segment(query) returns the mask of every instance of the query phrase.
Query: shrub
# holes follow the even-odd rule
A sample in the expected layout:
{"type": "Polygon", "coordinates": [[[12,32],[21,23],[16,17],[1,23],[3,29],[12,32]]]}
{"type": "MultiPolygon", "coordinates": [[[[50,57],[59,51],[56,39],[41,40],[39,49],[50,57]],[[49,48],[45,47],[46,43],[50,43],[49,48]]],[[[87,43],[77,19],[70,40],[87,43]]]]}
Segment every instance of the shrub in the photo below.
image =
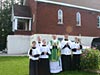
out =
{"type": "Polygon", "coordinates": [[[91,70],[96,69],[100,69],[100,51],[99,50],[91,49],[87,49],[82,53],[81,57],[81,61],[80,65],[81,69],[87,69],[91,70]]]}

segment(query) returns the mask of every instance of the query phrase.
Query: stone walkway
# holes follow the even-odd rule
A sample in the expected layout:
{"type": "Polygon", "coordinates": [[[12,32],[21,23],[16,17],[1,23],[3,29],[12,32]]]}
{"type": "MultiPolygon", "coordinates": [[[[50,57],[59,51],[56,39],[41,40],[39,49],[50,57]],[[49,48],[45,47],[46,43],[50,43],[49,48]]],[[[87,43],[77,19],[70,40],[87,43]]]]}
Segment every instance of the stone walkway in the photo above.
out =
{"type": "Polygon", "coordinates": [[[27,56],[27,54],[10,54],[4,53],[0,53],[0,56],[27,56]]]}

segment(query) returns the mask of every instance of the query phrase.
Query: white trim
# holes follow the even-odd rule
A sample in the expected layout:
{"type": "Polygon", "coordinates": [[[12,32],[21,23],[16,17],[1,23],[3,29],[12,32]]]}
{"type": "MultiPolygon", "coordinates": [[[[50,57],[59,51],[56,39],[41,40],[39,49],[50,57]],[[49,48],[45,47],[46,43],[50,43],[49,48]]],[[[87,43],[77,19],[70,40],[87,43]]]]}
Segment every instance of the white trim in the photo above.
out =
{"type": "Polygon", "coordinates": [[[32,18],[26,17],[24,17],[14,16],[13,23],[13,27],[12,31],[18,30],[18,19],[24,19],[29,20],[29,30],[25,24],[25,26],[26,30],[25,28],[26,32],[27,30],[31,31],[31,22],[32,18]]]}
{"type": "Polygon", "coordinates": [[[52,1],[44,0],[36,0],[34,1],[40,2],[49,3],[59,5],[71,7],[83,9],[93,11],[100,12],[100,10],[91,8],[86,7],[82,6],[75,5],[64,3],[52,1]]]}
{"type": "Polygon", "coordinates": [[[15,23],[14,18],[14,9],[12,4],[12,13],[11,17],[12,25],[12,30],[14,33],[15,30],[15,26],[14,28],[15,23]]]}
{"type": "Polygon", "coordinates": [[[14,16],[14,19],[18,18],[21,19],[31,19],[33,18],[27,17],[26,17],[14,16]]]}
{"type": "Polygon", "coordinates": [[[96,27],[100,29],[100,26],[98,26],[96,27]]]}
{"type": "Polygon", "coordinates": [[[35,21],[35,14],[33,14],[33,24],[35,21]]]}
{"type": "Polygon", "coordinates": [[[15,23],[14,30],[17,30],[18,28],[18,19],[15,19],[15,23]]]}
{"type": "Polygon", "coordinates": [[[25,5],[26,1],[27,0],[23,0],[23,5],[25,5]]]}
{"type": "Polygon", "coordinates": [[[31,31],[32,23],[31,25],[32,20],[30,18],[29,23],[29,31],[31,31]]]}
{"type": "Polygon", "coordinates": [[[14,33],[15,29],[15,21],[13,19],[12,24],[12,30],[14,33]]]}
{"type": "Polygon", "coordinates": [[[29,30],[28,29],[28,25],[29,24],[25,23],[25,31],[29,30]]]}
{"type": "Polygon", "coordinates": [[[12,13],[11,20],[13,23],[14,17],[14,8],[12,4],[12,13]]]}

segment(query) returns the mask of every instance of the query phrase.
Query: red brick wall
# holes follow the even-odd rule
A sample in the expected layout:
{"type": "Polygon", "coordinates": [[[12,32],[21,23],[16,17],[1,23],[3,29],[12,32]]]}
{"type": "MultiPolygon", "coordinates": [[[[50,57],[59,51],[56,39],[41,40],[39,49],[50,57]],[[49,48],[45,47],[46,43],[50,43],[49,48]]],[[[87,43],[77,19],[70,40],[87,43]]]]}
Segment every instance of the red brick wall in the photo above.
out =
{"type": "Polygon", "coordinates": [[[31,35],[31,31],[22,31],[18,30],[14,32],[14,35],[31,35]]]}
{"type": "Polygon", "coordinates": [[[69,28],[69,25],[72,29],[73,30],[69,33],[72,35],[77,35],[81,34],[83,36],[100,36],[100,28],[97,28],[97,15],[100,15],[100,13],[95,12],[91,11],[84,10],[80,9],[67,7],[58,5],[44,3],[40,3],[39,1],[37,8],[37,16],[36,29],[36,33],[47,34],[63,34],[67,33],[68,30],[66,30],[68,26],[69,28]],[[58,9],[62,9],[64,14],[64,24],[62,25],[57,24],[58,19],[57,18],[57,13],[58,9]],[[76,24],[76,12],[80,12],[81,13],[82,21],[82,25],[81,27],[77,27],[76,24]]]}
{"type": "MultiPolygon", "coordinates": [[[[26,5],[29,6],[30,6],[31,12],[33,14],[36,15],[37,3],[35,0],[26,0],[26,5]]],[[[32,34],[36,33],[36,17],[35,15],[35,19],[34,23],[32,19],[32,34]]],[[[33,15],[32,16],[33,19],[33,15]]]]}

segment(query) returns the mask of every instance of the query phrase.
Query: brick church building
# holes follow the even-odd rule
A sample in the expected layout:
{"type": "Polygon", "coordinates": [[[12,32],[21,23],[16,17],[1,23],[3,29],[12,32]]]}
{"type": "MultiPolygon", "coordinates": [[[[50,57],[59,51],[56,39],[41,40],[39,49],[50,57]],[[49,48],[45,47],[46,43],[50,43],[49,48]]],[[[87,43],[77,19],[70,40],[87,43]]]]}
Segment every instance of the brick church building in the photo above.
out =
{"type": "Polygon", "coordinates": [[[82,6],[77,5],[69,4],[65,1],[64,3],[56,0],[24,0],[24,4],[22,5],[14,5],[12,11],[12,20],[13,24],[12,26],[14,33],[14,34],[19,35],[19,34],[24,35],[41,34],[61,34],[69,33],[71,35],[79,36],[77,35],[86,36],[96,36],[94,37],[100,36],[100,10],[95,8],[93,8],[82,6]]]}
{"type": "Polygon", "coordinates": [[[40,36],[48,41],[51,39],[52,39],[51,34],[57,34],[58,36],[58,38],[63,38],[62,34],[68,33],[70,34],[70,38],[72,41],[75,36],[79,36],[83,45],[87,46],[91,46],[91,42],[94,37],[100,37],[100,6],[99,8],[100,2],[96,0],[91,0],[91,3],[90,0],[24,0],[23,5],[14,5],[12,9],[12,30],[14,33],[14,35],[9,35],[7,39],[7,44],[8,54],[18,54],[27,53],[28,49],[30,48],[30,44],[33,38],[34,39],[36,40],[37,36],[40,36]],[[93,5],[94,3],[94,7],[93,5]],[[98,2],[95,2],[96,1],[98,2]]]}

